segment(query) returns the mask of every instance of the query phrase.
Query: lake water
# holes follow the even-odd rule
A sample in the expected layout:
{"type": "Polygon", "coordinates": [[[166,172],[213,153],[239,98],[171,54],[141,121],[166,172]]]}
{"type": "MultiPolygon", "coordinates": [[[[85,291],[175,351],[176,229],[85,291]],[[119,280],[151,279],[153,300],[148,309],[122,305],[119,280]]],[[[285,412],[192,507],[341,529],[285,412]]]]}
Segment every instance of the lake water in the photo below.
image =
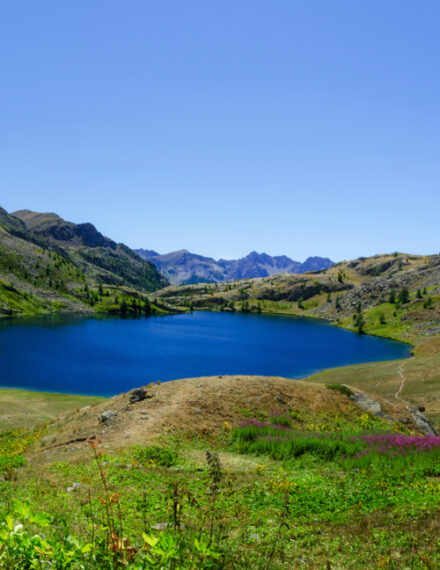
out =
{"type": "Polygon", "coordinates": [[[156,380],[165,381],[180,378],[213,375],[243,374],[274,375],[295,378],[303,377],[325,368],[372,361],[397,359],[409,356],[409,346],[398,342],[352,333],[332,326],[324,321],[302,318],[248,314],[196,312],[190,314],[143,318],[96,318],[58,315],[0,321],[0,386],[26,388],[45,391],[110,396],[156,380]]]}

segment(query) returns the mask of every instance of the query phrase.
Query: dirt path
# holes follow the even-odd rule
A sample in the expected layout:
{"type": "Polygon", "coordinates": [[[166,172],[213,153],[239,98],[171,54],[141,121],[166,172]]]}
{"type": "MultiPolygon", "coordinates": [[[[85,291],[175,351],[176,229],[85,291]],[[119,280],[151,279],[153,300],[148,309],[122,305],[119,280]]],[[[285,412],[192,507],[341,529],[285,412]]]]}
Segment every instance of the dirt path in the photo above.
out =
{"type": "Polygon", "coordinates": [[[406,361],[398,365],[397,369],[399,376],[401,380],[400,385],[394,396],[395,398],[405,404],[407,404],[407,402],[402,398],[400,396],[405,384],[406,378],[404,374],[404,367],[406,363],[406,361]]]}

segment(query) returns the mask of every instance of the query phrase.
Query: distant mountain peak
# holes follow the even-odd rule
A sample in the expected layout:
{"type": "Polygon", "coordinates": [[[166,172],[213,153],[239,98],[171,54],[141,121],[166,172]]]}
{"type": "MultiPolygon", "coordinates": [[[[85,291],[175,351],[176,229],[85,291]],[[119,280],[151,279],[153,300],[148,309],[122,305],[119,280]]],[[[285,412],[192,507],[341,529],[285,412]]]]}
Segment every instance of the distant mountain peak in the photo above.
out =
{"type": "Polygon", "coordinates": [[[160,255],[150,250],[137,249],[136,252],[145,259],[155,264],[161,273],[174,285],[204,282],[221,282],[247,278],[264,277],[278,273],[302,273],[310,271],[317,271],[331,267],[333,263],[329,258],[310,257],[303,263],[295,261],[284,255],[280,256],[271,256],[263,252],[252,251],[241,259],[231,260],[222,259],[218,260],[192,253],[185,249],[160,255]]]}

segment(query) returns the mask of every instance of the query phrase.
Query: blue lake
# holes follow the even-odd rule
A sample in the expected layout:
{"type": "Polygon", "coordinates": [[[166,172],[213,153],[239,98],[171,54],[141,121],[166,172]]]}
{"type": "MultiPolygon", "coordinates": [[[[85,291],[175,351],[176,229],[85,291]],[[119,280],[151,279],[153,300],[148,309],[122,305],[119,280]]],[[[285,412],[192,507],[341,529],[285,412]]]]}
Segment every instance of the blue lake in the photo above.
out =
{"type": "Polygon", "coordinates": [[[156,380],[165,381],[180,378],[213,375],[240,374],[274,375],[295,378],[303,377],[325,368],[372,361],[397,359],[409,356],[410,346],[397,342],[353,333],[331,326],[328,322],[311,319],[266,315],[196,312],[190,314],[143,318],[97,318],[70,316],[49,316],[0,321],[0,386],[25,388],[46,391],[110,396],[156,380]]]}

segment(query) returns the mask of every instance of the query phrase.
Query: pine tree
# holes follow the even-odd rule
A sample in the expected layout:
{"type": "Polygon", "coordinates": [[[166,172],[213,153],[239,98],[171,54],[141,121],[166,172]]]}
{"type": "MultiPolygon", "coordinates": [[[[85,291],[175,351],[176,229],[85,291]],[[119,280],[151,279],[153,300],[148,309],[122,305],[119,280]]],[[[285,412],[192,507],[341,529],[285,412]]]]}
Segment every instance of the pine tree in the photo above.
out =
{"type": "Polygon", "coordinates": [[[408,288],[404,287],[399,293],[397,299],[399,306],[405,304],[409,302],[410,298],[410,294],[408,288]]]}

